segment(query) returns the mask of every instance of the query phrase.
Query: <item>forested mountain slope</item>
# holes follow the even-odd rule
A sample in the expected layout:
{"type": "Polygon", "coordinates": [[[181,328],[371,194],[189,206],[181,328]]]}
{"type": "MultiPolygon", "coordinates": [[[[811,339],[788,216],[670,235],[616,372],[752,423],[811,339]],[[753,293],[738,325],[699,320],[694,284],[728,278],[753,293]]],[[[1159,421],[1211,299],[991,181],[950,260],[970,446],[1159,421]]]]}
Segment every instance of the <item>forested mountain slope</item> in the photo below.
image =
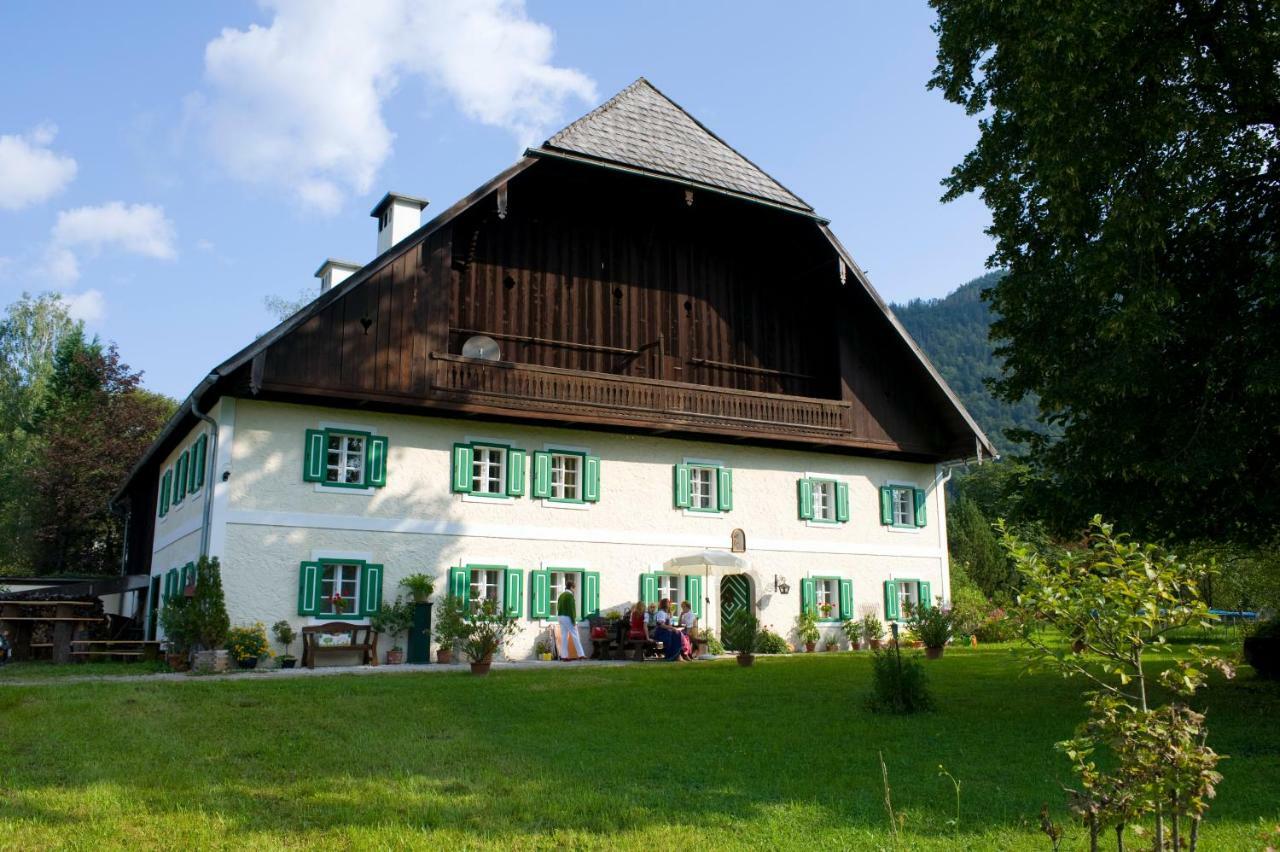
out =
{"type": "Polygon", "coordinates": [[[987,335],[992,318],[989,306],[980,298],[982,290],[995,284],[1004,273],[998,271],[988,273],[961,286],[942,299],[912,300],[904,305],[894,305],[893,310],[964,403],[972,415],[1004,454],[1019,449],[1005,434],[1010,428],[1035,428],[1037,424],[1035,400],[1024,400],[1016,405],[1009,405],[995,399],[983,381],[999,374],[999,364],[987,335]]]}

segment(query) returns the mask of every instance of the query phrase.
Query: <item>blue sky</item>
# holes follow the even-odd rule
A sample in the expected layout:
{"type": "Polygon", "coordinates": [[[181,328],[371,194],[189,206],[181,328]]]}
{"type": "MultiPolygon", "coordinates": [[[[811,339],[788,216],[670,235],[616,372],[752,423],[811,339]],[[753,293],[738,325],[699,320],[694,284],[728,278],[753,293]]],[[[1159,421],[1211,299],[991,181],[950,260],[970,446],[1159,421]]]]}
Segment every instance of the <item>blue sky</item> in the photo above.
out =
{"type": "Polygon", "coordinates": [[[63,291],[93,331],[114,342],[150,388],[181,398],[214,365],[275,323],[262,299],[317,287],[313,271],[328,255],[367,262],[376,248],[372,205],[387,189],[431,198],[429,213],[444,208],[517,159],[525,143],[539,141],[642,75],[823,214],[889,300],[939,296],[983,272],[991,241],[982,233],[990,219],[977,197],[941,206],[939,182],[977,139],[976,122],[924,87],[935,63],[931,13],[923,2],[778,4],[761,2],[521,3],[510,0],[365,0],[359,4],[276,0],[206,4],[5,4],[0,10],[0,294],[6,305],[25,291],[63,291]]]}

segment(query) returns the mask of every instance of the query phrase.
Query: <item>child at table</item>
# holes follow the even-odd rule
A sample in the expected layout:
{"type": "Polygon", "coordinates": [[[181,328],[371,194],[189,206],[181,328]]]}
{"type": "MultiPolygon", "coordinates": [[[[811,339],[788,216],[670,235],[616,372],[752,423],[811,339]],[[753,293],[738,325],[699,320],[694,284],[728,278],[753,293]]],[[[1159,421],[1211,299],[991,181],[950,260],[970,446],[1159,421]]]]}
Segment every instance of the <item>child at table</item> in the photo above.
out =
{"type": "Polygon", "coordinates": [[[0,632],[0,666],[5,665],[8,661],[11,651],[11,644],[9,638],[9,631],[6,629],[0,632]]]}
{"type": "Polygon", "coordinates": [[[680,608],[679,624],[682,629],[682,655],[685,660],[692,660],[693,640],[696,636],[697,617],[692,610],[690,602],[686,600],[681,603],[680,608]]]}

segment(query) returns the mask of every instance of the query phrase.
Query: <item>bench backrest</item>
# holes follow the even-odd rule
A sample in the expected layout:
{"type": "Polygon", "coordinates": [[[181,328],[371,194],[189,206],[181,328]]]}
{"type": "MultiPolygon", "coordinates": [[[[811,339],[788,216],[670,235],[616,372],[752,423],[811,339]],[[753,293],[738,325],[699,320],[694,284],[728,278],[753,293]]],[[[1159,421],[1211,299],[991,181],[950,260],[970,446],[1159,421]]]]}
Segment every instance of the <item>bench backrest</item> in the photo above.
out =
{"type": "Polygon", "coordinates": [[[326,624],[305,626],[301,629],[302,636],[321,634],[350,634],[354,642],[359,632],[369,633],[372,628],[368,625],[357,625],[344,622],[331,622],[326,624]]]}

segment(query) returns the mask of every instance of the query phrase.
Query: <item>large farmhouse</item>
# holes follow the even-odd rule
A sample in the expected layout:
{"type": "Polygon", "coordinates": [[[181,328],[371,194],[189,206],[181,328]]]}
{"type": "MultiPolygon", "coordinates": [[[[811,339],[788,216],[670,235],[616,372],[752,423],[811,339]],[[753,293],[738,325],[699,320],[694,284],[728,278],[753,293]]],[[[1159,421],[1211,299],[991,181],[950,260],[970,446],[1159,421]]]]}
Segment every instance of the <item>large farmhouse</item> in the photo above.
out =
{"type": "Polygon", "coordinates": [[[949,598],[943,485],[954,462],[993,454],[993,447],[815,211],[642,79],[423,225],[424,200],[390,193],[377,205],[378,256],[364,266],[329,260],[319,269],[320,293],[312,303],[215,368],[191,393],[114,500],[128,516],[126,572],[151,576],[137,603],[154,637],[158,608],[188,585],[200,555],[219,556],[232,622],[367,620],[411,572],[438,574],[440,592],[494,599],[524,625],[507,656],[525,656],[553,617],[557,593],[574,576],[587,613],[642,599],[688,599],[711,631],[737,606],[757,607],[762,622],[787,635],[803,607],[834,622],[871,611],[892,621],[906,603],[949,598]],[[334,613],[334,592],[353,605],[334,613]]]}

